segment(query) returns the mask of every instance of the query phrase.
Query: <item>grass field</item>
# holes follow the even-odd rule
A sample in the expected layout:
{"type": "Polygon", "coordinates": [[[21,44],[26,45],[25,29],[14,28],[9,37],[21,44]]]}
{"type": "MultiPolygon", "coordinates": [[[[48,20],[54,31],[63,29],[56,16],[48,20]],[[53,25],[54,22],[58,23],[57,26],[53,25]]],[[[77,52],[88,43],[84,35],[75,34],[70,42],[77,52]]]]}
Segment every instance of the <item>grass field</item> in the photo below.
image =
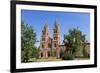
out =
{"type": "MultiPolygon", "coordinates": [[[[55,61],[65,61],[60,58],[58,59],[55,57],[50,57],[48,58],[44,58],[46,59],[42,58],[38,59],[34,58],[31,59],[31,62],[42,62],[55,61]]],[[[90,58],[76,58],[73,60],[88,60],[90,58]]]]}
{"type": "Polygon", "coordinates": [[[61,61],[63,60],[59,58],[58,60],[56,57],[50,57],[45,59],[44,58],[36,59],[34,58],[30,59],[34,62],[42,62],[55,61],[61,61]]]}

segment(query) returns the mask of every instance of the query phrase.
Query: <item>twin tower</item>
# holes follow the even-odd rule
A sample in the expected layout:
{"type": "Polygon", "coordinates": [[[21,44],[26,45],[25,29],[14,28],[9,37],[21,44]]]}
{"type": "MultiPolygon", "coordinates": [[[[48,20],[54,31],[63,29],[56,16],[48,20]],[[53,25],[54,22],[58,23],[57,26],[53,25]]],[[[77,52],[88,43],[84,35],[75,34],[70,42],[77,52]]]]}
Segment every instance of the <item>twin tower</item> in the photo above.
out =
{"type": "Polygon", "coordinates": [[[51,55],[49,55],[49,51],[51,50],[55,51],[55,56],[58,57],[59,57],[59,53],[57,53],[58,49],[59,49],[60,41],[60,33],[58,25],[57,18],[54,23],[53,32],[52,37],[49,36],[49,31],[48,26],[49,25],[45,24],[42,30],[40,44],[40,58],[47,58],[51,55]],[[58,54],[58,55],[57,56],[57,54],[58,54]]]}

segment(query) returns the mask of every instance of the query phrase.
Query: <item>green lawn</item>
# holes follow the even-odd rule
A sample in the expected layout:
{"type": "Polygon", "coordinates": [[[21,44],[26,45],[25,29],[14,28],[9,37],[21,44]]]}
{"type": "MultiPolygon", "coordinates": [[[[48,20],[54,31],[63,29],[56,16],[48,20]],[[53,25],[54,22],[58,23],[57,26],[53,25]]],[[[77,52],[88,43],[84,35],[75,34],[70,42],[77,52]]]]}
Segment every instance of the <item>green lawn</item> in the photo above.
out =
{"type": "Polygon", "coordinates": [[[43,58],[38,59],[32,58],[33,63],[34,62],[42,62],[55,61],[61,61],[63,59],[58,59],[54,57],[50,57],[45,59],[43,58]]]}
{"type": "MultiPolygon", "coordinates": [[[[60,58],[58,59],[55,57],[51,57],[44,59],[45,58],[35,59],[37,58],[33,58],[32,57],[31,62],[42,62],[55,61],[64,61],[60,58]]],[[[88,60],[90,58],[76,58],[73,60],[88,60]]]]}

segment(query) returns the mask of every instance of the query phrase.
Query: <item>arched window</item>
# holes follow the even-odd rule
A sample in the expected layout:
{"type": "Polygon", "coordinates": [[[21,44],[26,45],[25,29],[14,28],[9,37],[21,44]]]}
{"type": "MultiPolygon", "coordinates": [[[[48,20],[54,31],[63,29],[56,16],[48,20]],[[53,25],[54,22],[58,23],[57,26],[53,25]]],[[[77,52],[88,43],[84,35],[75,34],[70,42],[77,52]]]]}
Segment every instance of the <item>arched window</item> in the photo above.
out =
{"type": "Polygon", "coordinates": [[[57,45],[55,42],[54,46],[56,47],[57,45]]]}
{"type": "Polygon", "coordinates": [[[48,47],[49,48],[51,48],[51,44],[49,42],[48,47]]]}
{"type": "Polygon", "coordinates": [[[41,57],[43,57],[43,53],[41,51],[41,57]]]}
{"type": "Polygon", "coordinates": [[[44,48],[44,45],[42,43],[42,48],[44,48]]]}
{"type": "Polygon", "coordinates": [[[57,33],[57,31],[58,30],[54,29],[54,33],[57,33]]]}

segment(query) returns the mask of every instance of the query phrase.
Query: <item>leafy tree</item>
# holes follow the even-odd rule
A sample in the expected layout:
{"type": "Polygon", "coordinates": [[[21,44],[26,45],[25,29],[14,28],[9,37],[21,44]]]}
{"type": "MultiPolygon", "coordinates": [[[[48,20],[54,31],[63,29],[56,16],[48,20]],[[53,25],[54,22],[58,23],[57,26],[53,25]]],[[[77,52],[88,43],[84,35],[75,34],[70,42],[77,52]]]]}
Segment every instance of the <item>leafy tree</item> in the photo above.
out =
{"type": "Polygon", "coordinates": [[[81,31],[77,28],[74,28],[69,30],[69,34],[64,36],[64,39],[67,40],[68,46],[67,44],[67,48],[68,48],[66,52],[69,51],[70,53],[71,54],[75,56],[79,56],[77,57],[82,56],[83,56],[83,47],[82,43],[85,42],[85,35],[83,35],[81,31]]]}
{"type": "Polygon", "coordinates": [[[36,57],[37,51],[38,53],[36,46],[35,47],[36,39],[36,34],[31,26],[24,24],[23,20],[21,23],[21,61],[24,62],[28,62],[29,60],[30,59],[34,57],[36,57]]]}

